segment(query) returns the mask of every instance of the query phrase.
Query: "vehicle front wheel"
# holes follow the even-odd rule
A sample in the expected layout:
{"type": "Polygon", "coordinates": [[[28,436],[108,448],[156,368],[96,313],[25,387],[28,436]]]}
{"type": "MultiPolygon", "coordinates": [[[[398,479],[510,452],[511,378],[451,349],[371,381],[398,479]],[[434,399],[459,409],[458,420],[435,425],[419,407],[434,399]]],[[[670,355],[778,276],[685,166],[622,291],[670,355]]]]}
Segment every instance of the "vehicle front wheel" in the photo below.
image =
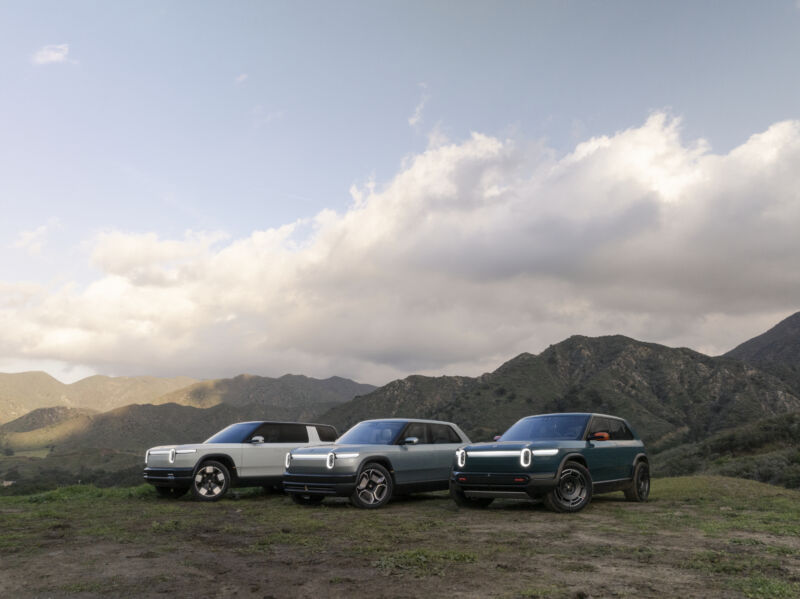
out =
{"type": "Polygon", "coordinates": [[[390,473],[382,465],[375,463],[368,463],[363,467],[356,480],[356,486],[350,498],[351,503],[355,506],[360,508],[373,509],[381,507],[389,501],[393,492],[393,482],[390,473]]]}
{"type": "Polygon", "coordinates": [[[222,463],[215,461],[207,461],[200,466],[195,474],[191,488],[194,497],[199,500],[204,501],[216,501],[222,498],[229,489],[231,481],[231,477],[227,467],[222,463]]]}
{"type": "Polygon", "coordinates": [[[578,512],[590,503],[592,495],[592,482],[590,473],[584,466],[576,462],[567,462],[562,469],[557,486],[544,497],[544,502],[547,507],[556,512],[578,512]]]}
{"type": "Polygon", "coordinates": [[[451,482],[449,488],[450,496],[459,507],[476,508],[486,508],[493,502],[494,498],[489,497],[483,498],[479,498],[467,497],[463,491],[451,482]]]}
{"type": "Polygon", "coordinates": [[[181,497],[187,493],[189,489],[187,488],[178,488],[159,486],[155,486],[156,491],[160,497],[175,499],[181,497]]]}
{"type": "Polygon", "coordinates": [[[629,501],[643,502],[647,500],[650,490],[650,482],[649,465],[645,462],[641,461],[636,464],[634,470],[633,481],[630,487],[624,490],[625,497],[629,501]]]}
{"type": "Polygon", "coordinates": [[[321,504],[325,497],[324,495],[309,494],[295,493],[290,493],[291,498],[294,503],[299,505],[308,506],[313,505],[317,505],[321,504]]]}

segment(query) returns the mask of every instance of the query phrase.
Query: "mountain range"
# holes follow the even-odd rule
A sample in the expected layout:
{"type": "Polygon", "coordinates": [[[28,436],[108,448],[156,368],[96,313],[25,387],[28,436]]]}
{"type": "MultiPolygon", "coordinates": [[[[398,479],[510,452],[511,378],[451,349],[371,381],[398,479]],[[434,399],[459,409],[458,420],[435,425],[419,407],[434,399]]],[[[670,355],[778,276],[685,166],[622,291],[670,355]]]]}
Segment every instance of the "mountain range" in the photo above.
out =
{"type": "Polygon", "coordinates": [[[656,450],[688,441],[698,441],[718,431],[760,418],[800,410],[800,393],[779,378],[735,359],[710,357],[688,349],[676,349],[617,336],[592,338],[573,336],[537,355],[521,354],[492,372],[475,378],[414,376],[394,382],[332,409],[320,417],[341,429],[366,418],[411,415],[450,420],[458,423],[470,436],[480,440],[490,439],[521,417],[535,413],[571,411],[589,411],[623,415],[632,423],[648,445],[656,450]]]}
{"type": "Polygon", "coordinates": [[[162,378],[145,376],[135,377],[124,377],[92,376],[67,385],[44,372],[25,372],[10,374],[0,373],[0,425],[24,415],[34,409],[51,407],[84,408],[97,411],[105,411],[134,403],[151,403],[163,395],[196,383],[196,379],[185,377],[162,378]]]}
{"type": "Polygon", "coordinates": [[[797,428],[800,424],[800,312],[722,356],[712,357],[684,348],[673,348],[620,336],[571,337],[535,355],[524,353],[479,377],[413,375],[378,388],[337,377],[321,380],[291,374],[276,379],[247,375],[209,381],[197,381],[156,394],[154,380],[163,387],[178,385],[180,379],[147,379],[140,383],[137,405],[113,406],[136,392],[124,386],[132,381],[96,377],[65,386],[42,372],[0,376],[0,399],[11,394],[20,405],[37,406],[60,397],[60,401],[45,409],[36,409],[0,427],[0,448],[15,455],[0,459],[0,478],[39,479],[45,467],[51,480],[68,480],[80,469],[82,478],[108,484],[138,481],[141,452],[156,444],[199,441],[231,422],[249,419],[311,420],[333,424],[341,431],[364,418],[411,416],[456,421],[474,440],[489,440],[521,417],[536,413],[566,411],[597,411],[627,417],[648,445],[656,474],[711,472],[738,475],[795,487],[800,483],[800,453],[797,449],[797,428]],[[96,389],[103,384],[116,392],[109,399],[98,394],[66,395],[62,387],[96,389]],[[26,379],[38,382],[32,403],[20,404],[26,379]],[[101,454],[101,468],[92,474],[85,470],[101,454]]]}

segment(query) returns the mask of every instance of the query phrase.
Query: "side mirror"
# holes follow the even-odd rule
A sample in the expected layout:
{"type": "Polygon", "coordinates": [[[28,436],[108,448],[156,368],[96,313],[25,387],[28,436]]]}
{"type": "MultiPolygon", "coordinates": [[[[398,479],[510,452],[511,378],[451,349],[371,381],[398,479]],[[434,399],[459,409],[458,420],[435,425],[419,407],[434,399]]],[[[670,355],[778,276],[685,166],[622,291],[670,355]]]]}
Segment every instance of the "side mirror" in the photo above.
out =
{"type": "Polygon", "coordinates": [[[609,433],[605,432],[596,432],[589,435],[588,440],[591,441],[609,441],[610,437],[609,433]]]}
{"type": "Polygon", "coordinates": [[[496,435],[493,437],[493,441],[499,441],[501,439],[501,435],[496,435]]]}
{"type": "Polygon", "coordinates": [[[259,444],[264,443],[264,437],[262,436],[255,436],[251,438],[250,442],[255,444],[259,444]]]}
{"type": "Polygon", "coordinates": [[[415,445],[419,443],[419,438],[417,437],[408,437],[404,439],[403,444],[406,445],[415,445]]]}

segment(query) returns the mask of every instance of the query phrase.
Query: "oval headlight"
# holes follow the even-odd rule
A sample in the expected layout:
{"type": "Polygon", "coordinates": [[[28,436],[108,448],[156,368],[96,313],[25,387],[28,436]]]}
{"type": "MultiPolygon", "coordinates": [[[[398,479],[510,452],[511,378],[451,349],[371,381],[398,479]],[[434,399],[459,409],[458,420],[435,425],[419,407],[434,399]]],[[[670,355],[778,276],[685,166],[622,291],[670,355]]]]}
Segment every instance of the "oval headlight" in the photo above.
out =
{"type": "Polygon", "coordinates": [[[463,468],[465,466],[466,460],[466,451],[463,449],[458,449],[456,452],[456,456],[457,464],[459,468],[463,468]]]}
{"type": "Polygon", "coordinates": [[[145,457],[145,465],[147,465],[149,460],[150,449],[149,451],[149,448],[146,452],[145,457]]]}
{"type": "Polygon", "coordinates": [[[522,448],[520,455],[520,463],[522,467],[526,468],[531,465],[532,458],[532,454],[530,448],[522,448]]]}
{"type": "Polygon", "coordinates": [[[170,450],[168,459],[170,464],[174,463],[176,454],[176,450],[174,448],[170,450]]]}
{"type": "Polygon", "coordinates": [[[285,467],[287,470],[290,466],[292,455],[291,457],[291,452],[287,452],[285,458],[285,467]]]}
{"type": "Polygon", "coordinates": [[[333,469],[335,461],[335,453],[331,452],[327,454],[326,465],[328,469],[333,469]]]}

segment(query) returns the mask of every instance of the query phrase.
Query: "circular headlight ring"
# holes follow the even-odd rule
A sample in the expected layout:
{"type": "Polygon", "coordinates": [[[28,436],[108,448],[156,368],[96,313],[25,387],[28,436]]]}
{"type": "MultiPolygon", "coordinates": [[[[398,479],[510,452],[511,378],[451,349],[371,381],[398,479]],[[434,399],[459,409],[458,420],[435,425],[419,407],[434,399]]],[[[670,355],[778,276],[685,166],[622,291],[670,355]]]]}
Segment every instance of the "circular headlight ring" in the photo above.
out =
{"type": "Polygon", "coordinates": [[[287,452],[285,458],[285,467],[287,470],[290,466],[291,460],[292,457],[291,452],[287,452]]]}
{"type": "Polygon", "coordinates": [[[464,449],[460,449],[456,451],[457,464],[459,468],[463,468],[465,466],[466,460],[466,452],[464,449]]]}
{"type": "Polygon", "coordinates": [[[528,448],[522,448],[520,455],[520,463],[522,467],[526,468],[530,466],[532,461],[532,451],[528,448]]]}
{"type": "Polygon", "coordinates": [[[332,469],[334,468],[335,460],[335,453],[331,452],[327,454],[326,463],[326,465],[328,469],[332,469]]]}

